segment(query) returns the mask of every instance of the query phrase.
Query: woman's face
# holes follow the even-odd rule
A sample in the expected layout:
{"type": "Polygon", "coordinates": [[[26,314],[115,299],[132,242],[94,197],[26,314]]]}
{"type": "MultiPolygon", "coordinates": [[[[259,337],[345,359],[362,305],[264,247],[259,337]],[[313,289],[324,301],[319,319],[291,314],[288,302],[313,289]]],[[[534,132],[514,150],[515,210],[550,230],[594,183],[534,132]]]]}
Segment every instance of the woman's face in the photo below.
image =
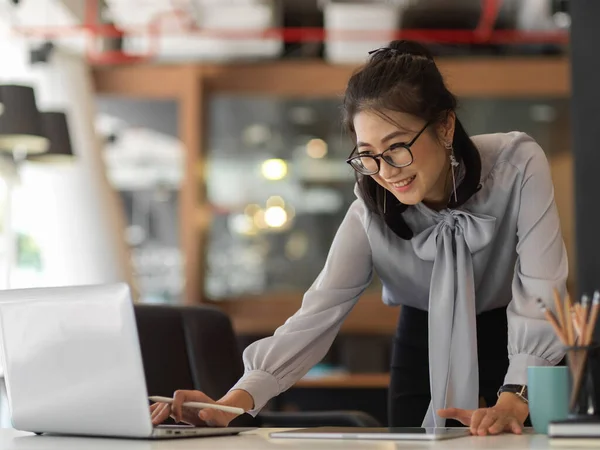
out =
{"type": "MultiPolygon", "coordinates": [[[[454,114],[449,114],[446,123],[429,125],[410,147],[413,157],[413,163],[403,168],[395,168],[379,158],[380,171],[371,177],[380,185],[391,192],[402,204],[413,205],[424,201],[432,205],[445,205],[449,196],[448,187],[450,162],[448,149],[444,146],[445,142],[452,142],[454,127],[454,114]]],[[[427,124],[423,120],[409,114],[392,111],[383,111],[381,115],[373,111],[362,111],[355,115],[353,122],[357,139],[357,152],[378,155],[397,143],[409,143],[423,128],[427,124]]]]}

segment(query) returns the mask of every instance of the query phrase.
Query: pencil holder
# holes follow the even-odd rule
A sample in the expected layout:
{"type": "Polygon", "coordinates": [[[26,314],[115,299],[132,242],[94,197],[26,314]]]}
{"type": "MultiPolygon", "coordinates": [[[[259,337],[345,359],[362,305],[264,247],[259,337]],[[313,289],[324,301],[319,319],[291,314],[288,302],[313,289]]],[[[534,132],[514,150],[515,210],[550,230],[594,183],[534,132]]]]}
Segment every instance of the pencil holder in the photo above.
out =
{"type": "Polygon", "coordinates": [[[598,397],[600,390],[596,380],[600,380],[600,347],[597,343],[587,346],[575,346],[567,348],[567,359],[572,381],[569,414],[570,419],[583,420],[587,418],[595,418],[599,415],[598,406],[600,403],[598,397]]]}

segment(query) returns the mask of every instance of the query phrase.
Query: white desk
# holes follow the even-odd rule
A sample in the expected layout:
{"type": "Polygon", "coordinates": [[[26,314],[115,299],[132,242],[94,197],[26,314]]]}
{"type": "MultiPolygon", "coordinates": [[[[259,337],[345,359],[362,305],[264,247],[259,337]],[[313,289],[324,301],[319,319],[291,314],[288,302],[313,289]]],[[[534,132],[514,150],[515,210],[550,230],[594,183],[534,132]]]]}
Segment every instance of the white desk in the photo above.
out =
{"type": "Polygon", "coordinates": [[[413,441],[395,442],[316,440],[306,440],[268,439],[268,433],[273,430],[263,429],[244,433],[237,436],[206,438],[196,438],[160,441],[126,440],[95,438],[36,436],[28,433],[24,433],[9,429],[0,429],[0,449],[5,450],[156,450],[199,450],[203,449],[220,450],[261,450],[268,449],[291,450],[303,449],[316,450],[396,450],[420,448],[451,449],[469,450],[474,449],[551,449],[562,450],[563,447],[551,446],[546,436],[527,434],[519,436],[509,434],[486,437],[467,437],[434,443],[413,441]]]}

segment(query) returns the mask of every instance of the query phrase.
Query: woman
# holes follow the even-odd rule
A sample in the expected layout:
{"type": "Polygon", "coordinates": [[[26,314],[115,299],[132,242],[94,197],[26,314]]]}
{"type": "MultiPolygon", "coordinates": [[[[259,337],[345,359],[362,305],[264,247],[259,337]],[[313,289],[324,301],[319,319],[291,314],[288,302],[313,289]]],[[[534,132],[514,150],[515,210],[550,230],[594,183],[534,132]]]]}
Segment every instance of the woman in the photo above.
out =
{"type": "MultiPolygon", "coordinates": [[[[541,148],[527,135],[517,132],[469,137],[456,117],[456,99],[447,89],[430,53],[418,43],[394,40],[389,47],[373,51],[367,64],[350,78],[344,100],[345,122],[357,144],[348,161],[357,172],[356,197],[337,233],[323,271],[305,295],[301,309],[270,337],[252,344],[244,351],[245,375],[219,403],[238,406],[255,415],[268,400],[289,388],[326,354],[343,321],[370,282],[374,268],[382,282],[384,303],[403,306],[394,344],[389,401],[390,426],[444,426],[446,419],[457,420],[470,427],[472,434],[520,433],[528,414],[525,373],[528,365],[556,365],[564,356],[560,343],[538,309],[536,298],[550,298],[554,286],[564,292],[568,268],[547,160],[541,148]],[[481,398],[487,406],[479,408],[481,398]]],[[[182,401],[212,401],[199,391],[177,391],[175,405],[152,405],[154,423],[160,423],[170,415],[180,421],[226,426],[234,416],[209,409],[198,413],[181,409],[182,401]]]]}

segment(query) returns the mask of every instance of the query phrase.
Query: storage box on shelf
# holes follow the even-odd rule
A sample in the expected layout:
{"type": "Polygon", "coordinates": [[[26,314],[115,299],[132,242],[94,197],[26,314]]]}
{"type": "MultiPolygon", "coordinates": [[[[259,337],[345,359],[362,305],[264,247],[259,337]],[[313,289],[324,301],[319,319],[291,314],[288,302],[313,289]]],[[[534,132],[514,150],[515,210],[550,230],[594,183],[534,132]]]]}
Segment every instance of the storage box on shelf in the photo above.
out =
{"type": "Polygon", "coordinates": [[[369,51],[386,45],[392,40],[398,27],[401,10],[397,2],[374,3],[372,2],[350,3],[335,1],[324,1],[323,6],[323,15],[326,34],[324,46],[325,57],[329,62],[345,64],[360,63],[365,62],[369,51]],[[366,37],[367,33],[372,33],[372,37],[366,37]]]}
{"type": "Polygon", "coordinates": [[[173,10],[173,1],[161,0],[150,4],[146,2],[124,2],[120,0],[108,0],[114,22],[119,28],[124,30],[123,49],[126,54],[137,56],[150,56],[157,61],[179,61],[202,60],[221,61],[245,59],[277,58],[283,51],[283,39],[276,37],[260,37],[260,32],[282,25],[282,14],[280,1],[272,0],[257,0],[241,2],[219,2],[204,0],[186,0],[178,3],[178,9],[173,10]],[[257,37],[247,38],[246,32],[256,33],[257,37]]]}

